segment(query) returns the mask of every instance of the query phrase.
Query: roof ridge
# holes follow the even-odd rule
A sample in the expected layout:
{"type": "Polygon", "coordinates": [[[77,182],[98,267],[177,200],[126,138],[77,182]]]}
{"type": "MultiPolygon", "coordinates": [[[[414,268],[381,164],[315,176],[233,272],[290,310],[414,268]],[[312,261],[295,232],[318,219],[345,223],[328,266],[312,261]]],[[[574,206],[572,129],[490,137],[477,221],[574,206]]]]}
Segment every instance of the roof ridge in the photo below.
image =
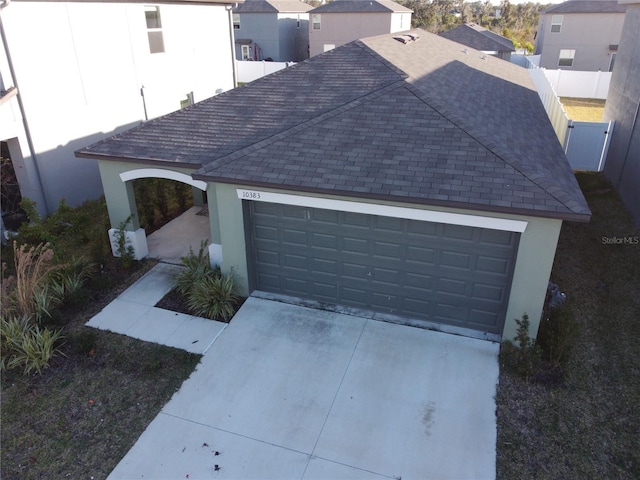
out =
{"type": "MultiPolygon", "coordinates": [[[[256,150],[261,149],[321,122],[353,109],[371,100],[379,97],[389,92],[402,87],[406,85],[406,79],[401,79],[390,84],[367,93],[347,103],[331,109],[320,114],[302,123],[276,133],[232,153],[219,158],[203,166],[201,170],[205,172],[215,169],[227,164],[232,161],[256,150]]],[[[194,179],[204,178],[204,175],[196,172],[192,175],[194,179]]]]}
{"type": "MultiPolygon", "coordinates": [[[[556,184],[546,186],[533,177],[526,170],[522,162],[517,159],[512,153],[501,147],[497,144],[487,139],[483,133],[479,131],[473,126],[467,123],[460,117],[447,108],[445,104],[441,103],[434,97],[419,87],[406,81],[408,90],[423,102],[474,139],[481,145],[509,165],[544,192],[548,194],[566,208],[573,213],[578,213],[564,201],[555,194],[555,192],[563,192],[562,188],[556,184]]],[[[540,175],[539,179],[546,179],[546,177],[540,175]]]]}

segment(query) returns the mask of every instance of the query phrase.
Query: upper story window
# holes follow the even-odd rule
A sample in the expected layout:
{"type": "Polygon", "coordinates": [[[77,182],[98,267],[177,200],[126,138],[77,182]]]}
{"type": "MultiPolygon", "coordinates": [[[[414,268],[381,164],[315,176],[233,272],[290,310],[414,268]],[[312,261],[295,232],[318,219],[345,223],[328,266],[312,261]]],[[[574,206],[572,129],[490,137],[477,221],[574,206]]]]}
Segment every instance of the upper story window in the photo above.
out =
{"type": "Polygon", "coordinates": [[[165,51],[163,39],[161,19],[159,6],[145,6],[145,15],[148,34],[150,53],[161,53],[165,51]]]}
{"type": "Polygon", "coordinates": [[[551,21],[551,33],[560,33],[563,21],[563,15],[553,15],[551,21]]]}
{"type": "Polygon", "coordinates": [[[233,28],[236,29],[240,29],[240,14],[233,14],[233,28]]]}
{"type": "Polygon", "coordinates": [[[561,49],[559,56],[558,66],[572,67],[575,55],[575,49],[561,49]]]}
{"type": "Polygon", "coordinates": [[[313,14],[312,17],[312,25],[313,30],[320,30],[321,22],[321,15],[319,14],[313,14]]]}

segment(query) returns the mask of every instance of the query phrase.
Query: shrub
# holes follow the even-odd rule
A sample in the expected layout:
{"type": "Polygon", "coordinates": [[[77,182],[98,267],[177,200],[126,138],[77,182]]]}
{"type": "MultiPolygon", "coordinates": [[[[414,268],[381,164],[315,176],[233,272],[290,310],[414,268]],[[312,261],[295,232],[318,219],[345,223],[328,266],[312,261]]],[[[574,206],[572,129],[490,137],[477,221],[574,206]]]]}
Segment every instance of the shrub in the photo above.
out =
{"type": "Polygon", "coordinates": [[[53,252],[48,244],[40,244],[34,247],[29,247],[25,244],[18,247],[15,241],[13,245],[14,256],[15,277],[7,279],[6,290],[1,301],[4,315],[10,315],[32,317],[39,321],[45,316],[50,317],[52,309],[60,305],[63,300],[56,289],[49,287],[53,274],[65,266],[53,264],[53,252]]]}
{"type": "Polygon", "coordinates": [[[541,349],[544,357],[550,364],[554,368],[559,368],[566,364],[572,349],[577,340],[579,332],[579,324],[575,318],[571,309],[566,306],[550,309],[549,312],[541,322],[538,335],[536,342],[541,349]]]}
{"type": "Polygon", "coordinates": [[[217,319],[228,321],[234,314],[237,308],[239,298],[234,292],[234,284],[233,275],[224,276],[218,267],[211,269],[208,252],[206,248],[207,242],[203,240],[197,254],[190,249],[189,254],[181,259],[186,269],[177,275],[174,286],[175,290],[186,298],[186,302],[189,310],[192,314],[212,319],[217,319]]]}
{"type": "Polygon", "coordinates": [[[186,267],[184,271],[177,275],[175,282],[175,288],[181,295],[187,295],[192,289],[193,285],[197,284],[209,275],[213,275],[217,272],[211,269],[209,256],[207,248],[207,241],[202,241],[199,250],[196,255],[191,248],[188,255],[180,259],[186,267]]]}
{"type": "Polygon", "coordinates": [[[508,340],[504,341],[501,351],[501,360],[504,366],[511,369],[528,380],[541,370],[542,364],[541,349],[536,345],[534,340],[529,335],[530,320],[528,316],[525,312],[521,319],[515,319],[518,326],[514,339],[517,345],[508,340]]]}
{"type": "Polygon", "coordinates": [[[24,367],[24,374],[31,374],[34,370],[38,373],[49,366],[50,360],[56,355],[61,353],[58,344],[63,337],[60,331],[55,331],[35,325],[30,316],[24,316],[0,319],[0,352],[2,357],[0,361],[0,370],[24,367]]]}
{"type": "Polygon", "coordinates": [[[195,315],[213,319],[221,319],[227,321],[234,315],[237,306],[238,298],[233,292],[234,288],[234,283],[232,275],[210,275],[205,277],[193,285],[193,289],[189,292],[187,303],[190,309],[195,315]]]}

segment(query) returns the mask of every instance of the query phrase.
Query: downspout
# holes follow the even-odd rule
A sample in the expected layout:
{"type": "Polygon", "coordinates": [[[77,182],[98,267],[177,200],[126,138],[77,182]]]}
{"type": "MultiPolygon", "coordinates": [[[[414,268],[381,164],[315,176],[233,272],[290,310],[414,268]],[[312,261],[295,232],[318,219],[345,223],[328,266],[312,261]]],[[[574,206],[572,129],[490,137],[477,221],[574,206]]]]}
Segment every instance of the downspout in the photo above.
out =
{"type": "Polygon", "coordinates": [[[41,178],[36,155],[24,106],[21,97],[21,93],[18,84],[3,24],[2,19],[1,11],[10,4],[10,0],[3,0],[0,4],[0,35],[7,60],[13,85],[17,91],[16,97],[20,111],[27,141],[28,146],[30,150],[30,154],[33,160],[34,171],[37,185],[41,193],[42,206],[47,215],[49,211],[46,197],[41,178]]]}
{"type": "Polygon", "coordinates": [[[235,48],[235,44],[233,24],[233,15],[232,10],[237,7],[237,3],[233,4],[229,4],[224,7],[227,9],[228,15],[229,31],[231,54],[232,68],[233,84],[233,88],[237,88],[237,74],[236,69],[235,48]]]}

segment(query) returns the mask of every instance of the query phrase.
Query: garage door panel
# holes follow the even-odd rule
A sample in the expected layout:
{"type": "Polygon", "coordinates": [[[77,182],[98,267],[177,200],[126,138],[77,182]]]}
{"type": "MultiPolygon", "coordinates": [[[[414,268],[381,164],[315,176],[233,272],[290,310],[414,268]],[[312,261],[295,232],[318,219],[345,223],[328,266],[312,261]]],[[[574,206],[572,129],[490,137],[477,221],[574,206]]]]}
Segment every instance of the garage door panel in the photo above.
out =
{"type": "Polygon", "coordinates": [[[344,212],[271,204],[267,207],[258,202],[248,202],[250,234],[252,275],[257,289],[394,314],[501,334],[519,238],[517,233],[344,212]]]}
{"type": "Polygon", "coordinates": [[[335,275],[339,274],[339,263],[335,260],[326,259],[320,258],[311,258],[311,265],[312,273],[321,272],[326,273],[330,273],[335,275]]]}
{"type": "Polygon", "coordinates": [[[297,268],[304,271],[307,270],[307,257],[303,255],[285,254],[284,257],[284,266],[291,268],[297,268]]]}
{"type": "Polygon", "coordinates": [[[306,247],[308,244],[307,235],[306,231],[302,230],[296,230],[287,228],[282,230],[282,241],[289,244],[294,245],[298,245],[306,247]]]}
{"type": "Polygon", "coordinates": [[[277,241],[278,239],[279,232],[277,228],[271,226],[257,225],[255,232],[256,238],[263,240],[270,240],[277,241]]]}
{"type": "Polygon", "coordinates": [[[312,232],[309,238],[312,246],[328,248],[336,250],[339,248],[339,238],[336,234],[331,234],[312,232]]]}
{"type": "Polygon", "coordinates": [[[476,299],[480,299],[491,300],[495,302],[504,302],[506,299],[506,288],[501,285],[491,285],[487,284],[475,283],[472,288],[472,297],[476,299]]]}
{"type": "Polygon", "coordinates": [[[478,256],[476,262],[476,270],[480,272],[489,273],[494,273],[502,275],[508,274],[510,264],[508,260],[504,258],[500,258],[484,256],[478,256]]]}

